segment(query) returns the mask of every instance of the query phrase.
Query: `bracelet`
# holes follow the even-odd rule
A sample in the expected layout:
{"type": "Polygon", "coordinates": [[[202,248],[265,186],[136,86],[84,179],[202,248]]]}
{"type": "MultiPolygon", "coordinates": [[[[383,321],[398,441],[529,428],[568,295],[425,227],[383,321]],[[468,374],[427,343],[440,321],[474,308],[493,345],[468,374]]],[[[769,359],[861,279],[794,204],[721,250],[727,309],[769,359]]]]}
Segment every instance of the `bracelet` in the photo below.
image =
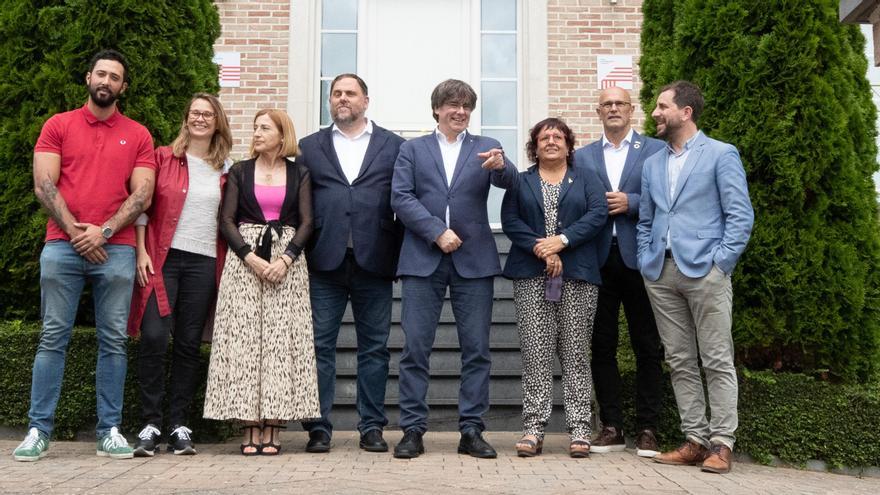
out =
{"type": "Polygon", "coordinates": [[[291,268],[290,267],[292,264],[292,262],[290,263],[287,262],[285,258],[284,259],[282,255],[281,260],[283,261],[287,268],[291,268]]]}

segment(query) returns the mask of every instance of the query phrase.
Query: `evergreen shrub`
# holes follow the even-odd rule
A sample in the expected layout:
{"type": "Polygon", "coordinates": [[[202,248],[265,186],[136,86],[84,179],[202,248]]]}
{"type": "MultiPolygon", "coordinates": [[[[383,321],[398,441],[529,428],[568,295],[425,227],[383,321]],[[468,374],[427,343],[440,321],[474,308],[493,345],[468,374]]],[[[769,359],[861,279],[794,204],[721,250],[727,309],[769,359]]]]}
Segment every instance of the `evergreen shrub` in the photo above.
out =
{"type": "MultiPolygon", "coordinates": [[[[644,83],[640,97],[647,114],[653,110],[659,88],[676,79],[692,80],[703,89],[707,105],[698,125],[710,136],[736,145],[742,155],[755,211],[755,224],[751,241],[734,274],[734,334],[738,362],[751,369],[779,369],[818,373],[837,381],[866,382],[876,379],[880,358],[880,244],[876,195],[871,177],[877,168],[876,113],[866,75],[865,43],[858,27],[839,24],[837,0],[645,0],[640,73],[644,83]]],[[[648,118],[646,128],[653,135],[653,121],[648,118]]]]}
{"type": "Polygon", "coordinates": [[[183,0],[172,2],[147,2],[140,0],[57,0],[51,1],[5,0],[0,11],[0,185],[0,274],[0,318],[37,318],[39,308],[39,257],[47,218],[33,195],[32,164],[33,147],[43,124],[51,115],[83,106],[88,96],[84,81],[90,58],[100,49],[113,48],[122,52],[130,63],[131,84],[120,100],[120,107],[125,114],[147,126],[156,145],[170,143],[179,128],[184,106],[194,92],[205,91],[216,93],[218,89],[218,67],[212,62],[214,41],[220,34],[219,14],[210,0],[183,0]]]}

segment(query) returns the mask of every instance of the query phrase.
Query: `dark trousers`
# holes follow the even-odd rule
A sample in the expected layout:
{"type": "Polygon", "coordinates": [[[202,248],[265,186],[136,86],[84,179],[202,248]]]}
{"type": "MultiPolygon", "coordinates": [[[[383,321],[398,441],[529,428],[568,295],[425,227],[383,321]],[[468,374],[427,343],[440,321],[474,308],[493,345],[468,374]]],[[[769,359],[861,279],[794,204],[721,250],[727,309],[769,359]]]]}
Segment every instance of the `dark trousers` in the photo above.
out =
{"type": "Polygon", "coordinates": [[[354,317],[357,342],[357,392],[356,405],[359,417],[358,430],[362,434],[375,429],[381,430],[389,423],[385,414],[384,404],[390,357],[387,345],[391,325],[392,281],[361,269],[349,249],[342,265],[332,272],[311,272],[309,281],[316,355],[321,416],[319,420],[303,423],[305,430],[322,430],[331,435],[333,430],[330,414],[335,396],[336,364],[336,345],[345,308],[350,300],[354,317]]]}
{"type": "Polygon", "coordinates": [[[143,422],[162,427],[162,405],[165,394],[165,362],[169,336],[174,336],[171,363],[169,426],[185,425],[187,412],[199,382],[200,359],[199,348],[203,329],[216,292],[215,258],[188,252],[171,249],[163,267],[162,274],[172,314],[165,317],[160,317],[155,292],[149,299],[142,322],[138,363],[138,376],[140,384],[143,422]]]}
{"type": "Polygon", "coordinates": [[[405,342],[399,365],[400,425],[403,431],[413,430],[423,433],[427,430],[428,407],[427,396],[429,381],[429,361],[446,291],[448,286],[461,350],[461,380],[458,402],[460,431],[475,430],[482,432],[485,428],[482,417],[489,409],[489,384],[491,361],[489,342],[494,287],[492,277],[470,279],[461,277],[455,269],[450,255],[444,255],[435,272],[427,277],[406,276],[402,280],[402,326],[405,337],[405,342]]]}
{"type": "Polygon", "coordinates": [[[598,305],[592,343],[592,369],[602,425],[620,429],[623,425],[621,398],[622,383],[617,362],[618,332],[618,319],[620,304],[623,303],[631,343],[636,359],[636,425],[638,430],[649,428],[656,430],[662,405],[662,393],[663,387],[661,363],[663,356],[661,343],[650,304],[641,274],[636,270],[630,269],[623,263],[616,240],[612,244],[606,264],[601,269],[603,284],[599,291],[598,305]]]}

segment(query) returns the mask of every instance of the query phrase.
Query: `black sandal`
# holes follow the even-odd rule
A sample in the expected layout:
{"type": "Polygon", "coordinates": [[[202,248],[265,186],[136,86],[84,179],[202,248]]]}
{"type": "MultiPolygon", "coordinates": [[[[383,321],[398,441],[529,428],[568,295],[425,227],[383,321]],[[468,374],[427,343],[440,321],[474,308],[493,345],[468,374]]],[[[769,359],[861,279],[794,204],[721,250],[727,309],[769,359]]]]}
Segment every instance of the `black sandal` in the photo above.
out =
{"type": "Polygon", "coordinates": [[[258,444],[253,441],[254,437],[253,432],[256,428],[259,432],[258,438],[262,439],[262,431],[263,429],[261,425],[248,425],[240,427],[240,431],[249,430],[248,444],[240,444],[240,451],[243,456],[256,456],[261,454],[262,450],[262,443],[258,444]],[[254,451],[250,452],[245,450],[253,447],[254,451]]]}
{"type": "Polygon", "coordinates": [[[262,446],[261,454],[265,456],[271,456],[280,455],[282,447],[280,443],[276,443],[276,432],[280,441],[280,429],[286,429],[286,425],[282,424],[278,424],[264,423],[264,431],[267,427],[270,432],[270,438],[268,443],[264,443],[262,446]],[[275,449],[274,452],[264,450],[267,448],[275,449]]]}

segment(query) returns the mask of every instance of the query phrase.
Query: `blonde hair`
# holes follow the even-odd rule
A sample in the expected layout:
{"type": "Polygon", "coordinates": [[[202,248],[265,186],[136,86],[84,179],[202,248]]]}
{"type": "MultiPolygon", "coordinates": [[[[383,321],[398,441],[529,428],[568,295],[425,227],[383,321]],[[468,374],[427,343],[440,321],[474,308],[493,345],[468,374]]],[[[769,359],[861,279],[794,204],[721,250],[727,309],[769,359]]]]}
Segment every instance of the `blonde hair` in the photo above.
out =
{"type": "MultiPolygon", "coordinates": [[[[267,108],[258,111],[254,118],[254,123],[260,117],[264,115],[268,116],[279,130],[281,134],[282,144],[279,155],[285,157],[290,157],[297,156],[299,152],[294,125],[287,113],[279,109],[271,109],[267,108]]],[[[252,140],[249,150],[251,158],[256,158],[257,154],[254,149],[253,141],[252,140]]]]}
{"type": "Polygon", "coordinates": [[[232,146],[232,136],[227,115],[217,96],[201,92],[193,95],[186,107],[183,116],[183,120],[178,135],[171,144],[172,153],[179,158],[184,156],[190,143],[190,136],[187,125],[191,108],[194,102],[198,100],[205,100],[210,104],[215,115],[214,120],[215,128],[205,161],[216,170],[221,170],[230,153],[232,146]]]}

